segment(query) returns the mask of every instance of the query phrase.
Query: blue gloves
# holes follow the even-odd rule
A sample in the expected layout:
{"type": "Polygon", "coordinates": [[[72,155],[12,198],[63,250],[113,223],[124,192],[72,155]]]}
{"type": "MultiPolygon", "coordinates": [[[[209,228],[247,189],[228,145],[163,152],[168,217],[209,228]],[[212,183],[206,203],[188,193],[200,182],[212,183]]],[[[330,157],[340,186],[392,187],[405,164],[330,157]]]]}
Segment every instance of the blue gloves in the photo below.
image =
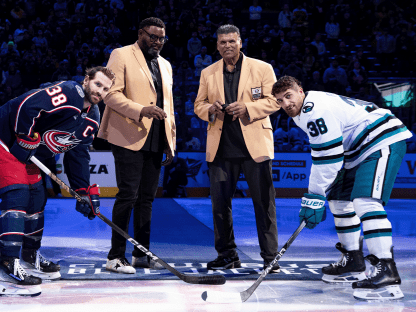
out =
{"type": "Polygon", "coordinates": [[[99,209],[100,205],[99,192],[99,188],[97,184],[95,184],[88,187],[87,189],[83,188],[77,189],[76,192],[85,200],[85,204],[77,201],[76,206],[76,211],[80,212],[86,217],[91,220],[95,218],[95,216],[101,214],[99,209]]]}
{"type": "Polygon", "coordinates": [[[324,206],[326,199],[325,197],[320,195],[310,194],[305,193],[301,204],[302,207],[299,213],[300,222],[305,219],[306,223],[306,228],[313,229],[317,224],[326,219],[322,217],[324,217],[325,213],[325,206],[324,206]]]}
{"type": "Polygon", "coordinates": [[[36,150],[40,143],[41,139],[39,133],[34,133],[33,137],[23,134],[16,134],[16,140],[13,145],[10,149],[10,153],[17,158],[20,162],[30,163],[30,157],[35,156],[36,150]]]}

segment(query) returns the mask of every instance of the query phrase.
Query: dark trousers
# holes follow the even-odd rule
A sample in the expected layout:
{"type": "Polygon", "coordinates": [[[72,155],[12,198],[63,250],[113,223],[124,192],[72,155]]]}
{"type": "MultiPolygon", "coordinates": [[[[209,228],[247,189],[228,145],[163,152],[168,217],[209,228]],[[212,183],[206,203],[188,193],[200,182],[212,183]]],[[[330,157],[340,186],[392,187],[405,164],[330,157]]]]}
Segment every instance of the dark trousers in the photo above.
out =
{"type": "MultiPolygon", "coordinates": [[[[115,160],[116,180],[119,191],[118,191],[112,214],[112,221],[127,233],[131,214],[133,209],[134,239],[149,250],[150,240],[150,233],[152,209],[152,204],[156,195],[161,168],[161,164],[163,153],[159,153],[142,151],[133,151],[115,145],[111,145],[112,152],[115,160]]],[[[125,257],[126,243],[126,239],[113,230],[112,232],[111,249],[108,255],[109,261],[118,258],[125,257]]],[[[135,247],[133,251],[133,256],[139,257],[146,255],[135,247]]]]}
{"type": "Polygon", "coordinates": [[[277,231],[275,197],[275,191],[272,179],[272,161],[270,160],[259,163],[250,158],[224,159],[216,157],[213,162],[209,163],[210,186],[213,214],[215,242],[215,247],[219,255],[225,257],[230,257],[237,256],[233,226],[232,209],[232,200],[241,170],[244,174],[251,194],[255,213],[256,223],[259,243],[261,251],[260,255],[264,260],[269,261],[273,260],[277,254],[277,231]]]}

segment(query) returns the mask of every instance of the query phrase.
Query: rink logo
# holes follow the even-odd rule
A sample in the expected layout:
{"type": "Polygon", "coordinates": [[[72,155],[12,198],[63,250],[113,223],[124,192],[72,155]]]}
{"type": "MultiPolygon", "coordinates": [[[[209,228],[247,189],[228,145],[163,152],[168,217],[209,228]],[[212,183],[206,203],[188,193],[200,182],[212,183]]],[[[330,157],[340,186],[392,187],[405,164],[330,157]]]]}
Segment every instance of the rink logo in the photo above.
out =
{"type": "MultiPolygon", "coordinates": [[[[263,263],[242,263],[240,268],[213,271],[207,270],[206,263],[195,263],[191,262],[177,263],[168,262],[170,266],[185,274],[220,274],[225,275],[229,278],[239,278],[243,275],[249,276],[254,275],[257,277],[263,273],[263,263]]],[[[61,273],[63,278],[71,280],[78,279],[108,279],[109,274],[116,279],[123,279],[122,275],[109,272],[105,270],[106,262],[97,261],[96,263],[70,263],[64,262],[60,263],[62,268],[61,273]]],[[[305,262],[301,261],[291,262],[279,261],[281,268],[281,272],[278,279],[293,280],[320,280],[322,275],[321,268],[330,264],[319,261],[309,261],[305,262]]],[[[145,268],[143,269],[137,268],[136,277],[140,278],[160,280],[169,279],[174,276],[172,273],[145,268]]],[[[155,256],[155,260],[159,259],[155,256]]]]}
{"type": "Polygon", "coordinates": [[[108,174],[108,170],[107,165],[101,164],[102,165],[90,164],[90,174],[100,174],[105,173],[103,174],[108,174]]]}

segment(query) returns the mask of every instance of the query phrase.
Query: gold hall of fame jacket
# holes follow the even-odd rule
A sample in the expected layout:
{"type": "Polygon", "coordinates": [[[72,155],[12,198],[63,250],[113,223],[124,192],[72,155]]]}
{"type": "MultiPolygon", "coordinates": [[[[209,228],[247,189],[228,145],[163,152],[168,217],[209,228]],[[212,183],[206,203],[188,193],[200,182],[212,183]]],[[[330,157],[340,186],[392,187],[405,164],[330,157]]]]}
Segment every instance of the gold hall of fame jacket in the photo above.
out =
{"type": "MultiPolygon", "coordinates": [[[[273,96],[271,95],[271,91],[276,79],[272,66],[262,61],[247,57],[243,55],[243,58],[238,89],[237,101],[243,101],[247,108],[247,116],[239,119],[245,143],[252,158],[257,162],[262,162],[274,158],[273,130],[269,116],[280,108],[273,96]]],[[[194,106],[194,110],[197,116],[203,120],[209,122],[207,132],[206,160],[209,162],[213,161],[218,150],[221,136],[224,119],[224,114],[222,113],[215,116],[214,120],[210,122],[209,109],[217,99],[225,103],[223,75],[224,61],[222,59],[204,69],[201,73],[200,84],[197,97],[194,106]]]]}
{"type": "MultiPolygon", "coordinates": [[[[145,118],[140,118],[140,114],[143,107],[150,106],[156,106],[157,95],[151,74],[144,56],[137,43],[113,50],[107,65],[116,75],[115,83],[110,90],[104,101],[106,105],[98,135],[98,137],[102,138],[115,145],[136,151],[140,150],[143,146],[149,133],[153,119],[145,118]]],[[[172,68],[169,62],[159,55],[158,60],[162,80],[163,90],[163,108],[167,115],[164,121],[167,142],[173,155],[176,145],[176,130],[173,101],[172,86],[173,82],[172,75],[172,68]]]]}

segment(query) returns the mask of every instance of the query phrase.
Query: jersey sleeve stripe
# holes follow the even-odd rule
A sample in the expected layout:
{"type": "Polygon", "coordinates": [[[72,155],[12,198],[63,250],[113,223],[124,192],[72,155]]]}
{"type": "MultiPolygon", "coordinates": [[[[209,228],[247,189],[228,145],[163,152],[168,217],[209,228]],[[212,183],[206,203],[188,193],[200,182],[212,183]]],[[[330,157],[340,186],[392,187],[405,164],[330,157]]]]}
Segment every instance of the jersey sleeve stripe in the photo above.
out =
{"type": "MultiPolygon", "coordinates": [[[[310,144],[311,148],[317,150],[321,150],[333,148],[334,147],[330,147],[331,146],[333,145],[341,142],[342,144],[343,137],[341,136],[335,139],[324,143],[318,144],[310,144]],[[328,147],[329,147],[331,148],[325,148],[328,147]]],[[[335,146],[339,146],[339,143],[338,145],[335,146]]]]}
{"type": "Polygon", "coordinates": [[[376,145],[383,140],[400,133],[406,131],[407,131],[407,127],[403,124],[401,124],[401,125],[390,128],[383,131],[375,137],[372,140],[365,144],[358,150],[350,154],[346,154],[345,157],[346,161],[351,162],[358,158],[361,155],[366,151],[376,145]]]}
{"type": "Polygon", "coordinates": [[[353,150],[357,148],[365,139],[370,133],[388,122],[393,119],[397,119],[396,117],[388,114],[386,114],[386,115],[380,118],[371,124],[366,127],[356,138],[351,145],[350,150],[353,150]]]}
{"type": "MultiPolygon", "coordinates": [[[[322,147],[314,147],[317,145],[313,144],[310,145],[312,150],[316,152],[319,151],[329,150],[337,147],[342,146],[342,139],[341,137],[341,141],[339,141],[330,145],[329,145],[322,147]]],[[[322,144],[317,144],[318,146],[322,144]]]]}
{"type": "Polygon", "coordinates": [[[20,112],[21,109],[25,102],[30,98],[36,94],[44,90],[39,90],[29,95],[23,100],[19,106],[19,109],[18,107],[16,118],[14,130],[16,134],[17,132],[17,128],[20,112]]]}
{"type": "Polygon", "coordinates": [[[337,154],[335,155],[326,156],[318,157],[313,157],[312,155],[312,163],[316,165],[329,164],[341,162],[344,160],[344,154],[337,154]]]}

